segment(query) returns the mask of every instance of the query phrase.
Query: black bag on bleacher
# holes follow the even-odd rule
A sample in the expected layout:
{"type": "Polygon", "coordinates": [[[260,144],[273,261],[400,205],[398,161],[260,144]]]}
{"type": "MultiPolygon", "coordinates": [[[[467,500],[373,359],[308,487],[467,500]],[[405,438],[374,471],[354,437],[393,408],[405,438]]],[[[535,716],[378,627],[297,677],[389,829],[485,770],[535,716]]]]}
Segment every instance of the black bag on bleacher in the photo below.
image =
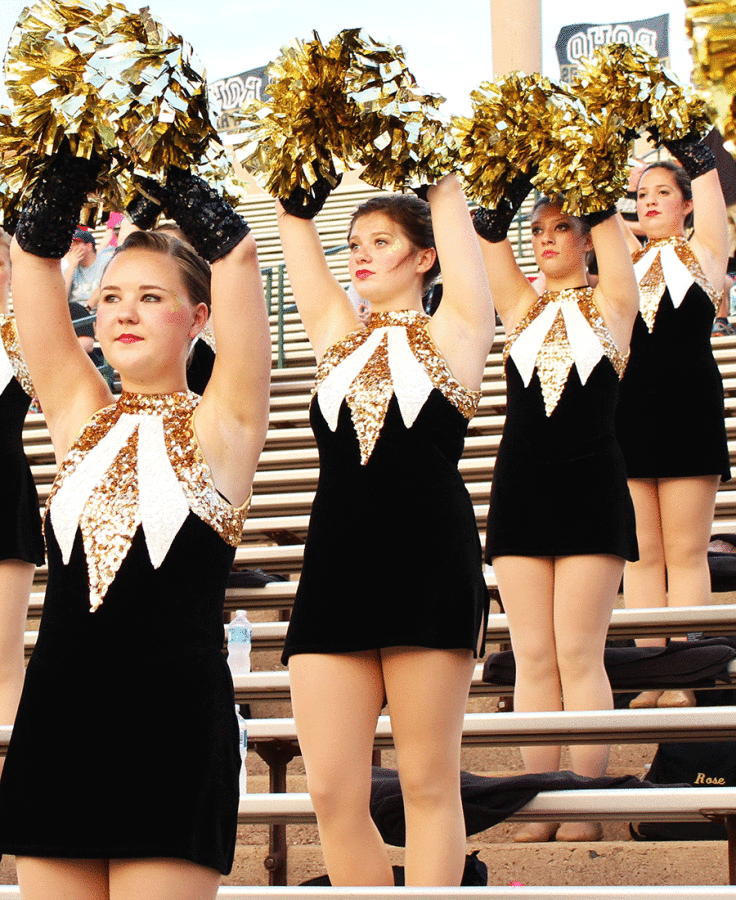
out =
{"type": "MultiPolygon", "coordinates": [[[[732,741],[715,742],[690,742],[660,743],[646,778],[648,782],[659,784],[690,784],[695,787],[736,786],[736,742],[732,741]]],[[[636,825],[630,824],[631,835],[636,840],[723,840],[727,838],[725,826],[719,822],[641,822],[636,825]]]]}

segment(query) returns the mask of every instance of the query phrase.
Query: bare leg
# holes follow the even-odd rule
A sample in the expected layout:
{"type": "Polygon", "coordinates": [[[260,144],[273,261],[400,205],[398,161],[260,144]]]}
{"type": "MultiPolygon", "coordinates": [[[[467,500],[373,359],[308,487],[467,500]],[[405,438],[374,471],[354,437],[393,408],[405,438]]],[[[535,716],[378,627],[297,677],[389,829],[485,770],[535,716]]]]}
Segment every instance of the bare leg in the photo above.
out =
{"type": "Polygon", "coordinates": [[[391,886],[394,882],[386,848],[369,812],[372,751],[377,719],[384,701],[384,687],[380,658],[376,650],[362,653],[324,654],[298,654],[289,659],[292,707],[307,774],[308,786],[317,814],[321,841],[330,880],[336,886],[373,885],[391,886]]]}
{"type": "MultiPolygon", "coordinates": [[[[517,711],[553,711],[562,709],[562,692],[556,656],[553,609],[554,595],[554,568],[552,558],[537,558],[504,556],[493,559],[493,565],[509,625],[516,666],[514,706],[517,711]]],[[[559,771],[560,763],[560,746],[524,746],[519,749],[527,772],[559,771]]],[[[552,840],[557,829],[557,823],[543,822],[522,825],[515,833],[514,840],[518,842],[535,842],[552,840]]]]}
{"type": "MultiPolygon", "coordinates": [[[[541,558],[504,556],[495,558],[493,563],[505,612],[508,620],[516,667],[516,680],[514,694],[514,708],[520,712],[562,710],[562,693],[556,654],[553,605],[554,601],[554,567],[552,558],[541,558]]],[[[521,747],[521,753],[527,772],[558,771],[560,759],[560,748],[555,746],[521,747]]]]}
{"type": "Polygon", "coordinates": [[[405,869],[407,886],[457,886],[461,882],[464,865],[466,838],[460,790],[460,756],[463,722],[474,665],[472,653],[468,650],[437,650],[402,647],[382,650],[381,655],[405,809],[406,835],[405,869]]]}
{"type": "MultiPolygon", "coordinates": [[[[604,648],[612,611],[624,564],[623,559],[613,556],[592,555],[563,557],[555,559],[555,588],[554,611],[557,656],[562,686],[564,710],[609,710],[613,708],[612,690],[604,665],[604,648]]],[[[570,747],[573,772],[595,777],[605,774],[609,752],[608,745],[575,745],[570,747]]]]}
{"type": "MultiPolygon", "coordinates": [[[[637,536],[640,558],[637,562],[627,562],[624,571],[624,600],[626,608],[666,607],[667,603],[667,580],[659,498],[657,481],[653,479],[630,479],[628,483],[635,510],[637,536]]],[[[664,646],[666,640],[659,638],[637,639],[637,646],[664,646]]]]}
{"type": "Polygon", "coordinates": [[[658,479],[659,504],[661,512],[663,541],[668,580],[668,606],[708,605],[711,600],[711,589],[707,555],[720,476],[703,476],[690,478],[658,479]]]}
{"type": "Polygon", "coordinates": [[[215,900],[221,880],[220,873],[215,870],[183,860],[175,859],[133,859],[129,860],[109,860],[110,900],[187,900],[215,900]]]}
{"type": "MultiPolygon", "coordinates": [[[[33,564],[17,560],[5,560],[0,563],[0,724],[13,724],[15,717],[23,685],[25,671],[24,650],[24,636],[27,610],[35,569],[33,564]]],[[[4,764],[4,756],[0,761],[0,773],[4,764]]]]}
{"type": "Polygon", "coordinates": [[[108,865],[107,860],[69,860],[28,857],[16,857],[16,863],[19,886],[23,900],[109,900],[108,865]]]}

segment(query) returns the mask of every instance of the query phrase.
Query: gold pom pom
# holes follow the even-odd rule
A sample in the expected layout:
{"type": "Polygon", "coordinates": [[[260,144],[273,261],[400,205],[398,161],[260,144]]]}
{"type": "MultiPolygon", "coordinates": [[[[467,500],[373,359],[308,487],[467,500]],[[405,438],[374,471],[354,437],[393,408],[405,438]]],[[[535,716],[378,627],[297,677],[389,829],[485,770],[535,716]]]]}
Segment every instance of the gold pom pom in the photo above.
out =
{"type": "Polygon", "coordinates": [[[507,182],[518,172],[527,174],[537,189],[549,196],[563,194],[563,210],[574,215],[607,209],[626,192],[628,177],[626,165],[627,148],[618,130],[618,120],[600,120],[590,115],[581,101],[565,88],[536,73],[530,75],[514,72],[482,85],[471,94],[474,113],[472,118],[455,117],[453,125],[467,196],[483,205],[495,208],[504,196],[507,182]]]}
{"type": "Polygon", "coordinates": [[[604,110],[620,117],[624,125],[634,131],[649,130],[657,142],[681,139],[693,134],[704,136],[712,128],[704,100],[690,89],[682,86],[674,74],[664,67],[660,60],[638,45],[612,43],[597,49],[590,59],[581,59],[573,88],[594,115],[604,110]]]}
{"type": "Polygon", "coordinates": [[[691,51],[694,63],[693,80],[704,96],[712,119],[725,139],[725,145],[736,157],[736,0],[723,0],[719,2],[701,2],[697,0],[687,0],[686,19],[687,30],[691,40],[691,51]]]}
{"type": "Polygon", "coordinates": [[[204,155],[216,134],[209,121],[205,77],[188,44],[172,34],[145,9],[134,15],[119,3],[78,0],[63,3],[41,0],[22,12],[12,34],[5,60],[6,86],[12,102],[12,123],[24,132],[34,159],[21,188],[27,191],[43,165],[43,158],[57,151],[65,136],[75,154],[89,158],[95,152],[105,163],[97,184],[110,206],[120,208],[129,189],[118,187],[118,179],[136,170],[153,176],[162,175],[172,164],[186,169],[204,155]]]}
{"type": "Polygon", "coordinates": [[[375,186],[404,190],[408,185],[435,181],[451,169],[451,152],[445,127],[436,112],[444,98],[422,93],[406,66],[401,48],[377,43],[361,29],[346,29],[324,46],[316,32],[311,42],[295,41],[283,49],[278,60],[269,67],[268,101],[252,101],[239,117],[238,128],[242,137],[235,156],[272,196],[289,197],[297,187],[309,192],[320,175],[334,185],[339,171],[358,165],[366,167],[361,178],[375,186]]]}

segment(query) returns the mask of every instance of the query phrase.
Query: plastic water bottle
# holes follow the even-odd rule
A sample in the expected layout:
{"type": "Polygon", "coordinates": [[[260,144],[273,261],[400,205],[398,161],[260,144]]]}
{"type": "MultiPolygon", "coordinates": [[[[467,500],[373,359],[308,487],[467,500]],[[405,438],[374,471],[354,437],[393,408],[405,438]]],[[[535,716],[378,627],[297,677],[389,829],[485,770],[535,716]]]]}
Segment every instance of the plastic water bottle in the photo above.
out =
{"type": "Polygon", "coordinates": [[[252,627],[245,610],[237,610],[236,615],[230,623],[228,629],[228,662],[232,676],[242,675],[249,673],[251,669],[250,657],[252,638],[252,627]]]}
{"type": "Polygon", "coordinates": [[[246,765],[247,745],[248,741],[247,736],[247,721],[241,715],[237,703],[235,709],[239,732],[239,746],[241,762],[239,781],[239,792],[241,795],[247,793],[247,776],[246,765]]]}

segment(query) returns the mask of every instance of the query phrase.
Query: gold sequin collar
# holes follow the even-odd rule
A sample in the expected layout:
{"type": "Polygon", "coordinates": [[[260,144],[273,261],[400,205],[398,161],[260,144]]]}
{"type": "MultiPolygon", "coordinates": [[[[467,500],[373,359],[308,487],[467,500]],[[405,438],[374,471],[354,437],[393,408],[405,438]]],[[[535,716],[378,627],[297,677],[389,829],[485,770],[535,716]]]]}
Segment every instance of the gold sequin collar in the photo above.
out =
{"type": "Polygon", "coordinates": [[[50,517],[65,565],[69,562],[78,527],[81,531],[88,566],[91,610],[98,608],[128,552],[138,527],[142,527],[151,563],[158,569],[190,511],[210,526],[232,547],[239,543],[249,503],[235,509],[217,492],[209,469],[198,446],[192,416],[201,397],[189,391],[183,392],[148,395],[123,393],[118,402],[97,412],[86,424],[61,465],[48,500],[46,512],[50,517]]]}
{"type": "Polygon", "coordinates": [[[666,288],[669,289],[670,297],[675,308],[679,308],[689,288],[695,283],[699,285],[710,299],[717,311],[720,301],[720,297],[706,277],[687,240],[680,235],[652,240],[633,254],[634,268],[640,291],[640,313],[649,331],[652,331],[660,302],[666,288]]]}
{"type": "Polygon", "coordinates": [[[14,377],[29,397],[33,398],[35,394],[30,375],[21,350],[14,317],[9,315],[0,314],[0,394],[14,377]]]}
{"type": "Polygon", "coordinates": [[[616,346],[604,321],[593,300],[593,289],[588,286],[543,294],[507,338],[503,353],[504,365],[510,356],[514,361],[525,386],[529,385],[535,368],[539,376],[547,416],[551,415],[558,403],[574,363],[581,381],[585,383],[599,361],[606,356],[621,379],[629,357],[621,354],[616,346]]]}
{"type": "Polygon", "coordinates": [[[314,390],[323,415],[332,431],[336,430],[340,407],[344,399],[347,403],[360,446],[362,464],[367,464],[380,433],[391,397],[396,394],[403,421],[408,429],[412,426],[432,390],[436,387],[468,420],[474,416],[481,394],[466,388],[455,379],[427,331],[428,315],[412,310],[373,313],[367,327],[351,333],[327,350],[318,367],[314,390]]]}

